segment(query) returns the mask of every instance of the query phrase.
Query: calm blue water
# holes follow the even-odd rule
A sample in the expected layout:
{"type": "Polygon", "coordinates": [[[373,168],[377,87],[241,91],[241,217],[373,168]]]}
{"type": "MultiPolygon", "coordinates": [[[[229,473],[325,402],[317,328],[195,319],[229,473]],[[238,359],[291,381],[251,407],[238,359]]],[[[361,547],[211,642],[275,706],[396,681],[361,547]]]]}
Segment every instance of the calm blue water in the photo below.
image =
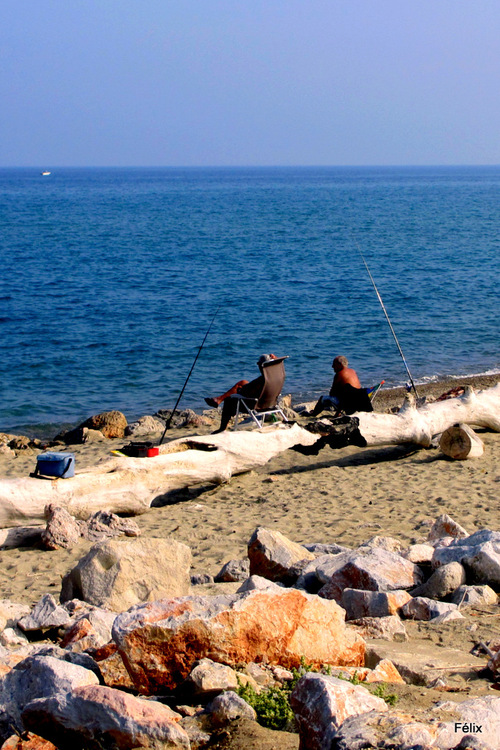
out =
{"type": "Polygon", "coordinates": [[[500,371],[499,334],[500,167],[481,168],[54,169],[48,178],[35,169],[0,169],[0,334],[1,400],[0,431],[31,427],[40,434],[62,423],[77,423],[91,414],[110,409],[121,409],[129,419],[173,406],[217,306],[221,306],[179,407],[202,407],[203,396],[218,393],[242,377],[257,376],[256,360],[262,352],[288,354],[286,390],[300,397],[313,397],[330,387],[332,356],[343,352],[368,386],[384,377],[388,386],[405,383],[408,377],[355,243],[359,243],[384,301],[415,380],[500,371]]]}

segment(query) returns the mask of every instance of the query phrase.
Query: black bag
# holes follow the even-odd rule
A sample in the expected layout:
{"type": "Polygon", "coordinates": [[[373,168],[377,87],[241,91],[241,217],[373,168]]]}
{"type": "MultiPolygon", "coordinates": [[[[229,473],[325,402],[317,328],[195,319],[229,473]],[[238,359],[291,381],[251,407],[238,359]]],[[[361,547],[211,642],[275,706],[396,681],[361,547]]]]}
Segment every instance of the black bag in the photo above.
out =
{"type": "Polygon", "coordinates": [[[120,449],[120,452],[130,457],[148,457],[149,451],[153,446],[153,444],[150,440],[145,442],[132,442],[125,446],[120,449]]]}

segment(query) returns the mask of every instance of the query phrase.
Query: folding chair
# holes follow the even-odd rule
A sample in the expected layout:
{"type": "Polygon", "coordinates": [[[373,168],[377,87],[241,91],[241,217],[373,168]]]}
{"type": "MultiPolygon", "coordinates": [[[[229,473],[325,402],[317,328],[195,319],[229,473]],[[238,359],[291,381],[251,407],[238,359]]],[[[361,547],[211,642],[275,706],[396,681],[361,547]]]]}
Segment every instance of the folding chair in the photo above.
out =
{"type": "Polygon", "coordinates": [[[229,397],[237,400],[233,431],[238,428],[240,415],[245,416],[245,420],[241,424],[251,419],[258,428],[263,427],[266,416],[279,415],[283,421],[287,421],[285,414],[277,404],[286,376],[284,365],[284,360],[289,357],[285,356],[264,362],[261,366],[264,379],[264,385],[261,393],[258,398],[250,398],[235,394],[229,397]]]}
{"type": "Polygon", "coordinates": [[[378,392],[381,388],[382,386],[385,382],[385,380],[382,380],[381,382],[370,388],[366,389],[368,397],[372,403],[378,392]]]}

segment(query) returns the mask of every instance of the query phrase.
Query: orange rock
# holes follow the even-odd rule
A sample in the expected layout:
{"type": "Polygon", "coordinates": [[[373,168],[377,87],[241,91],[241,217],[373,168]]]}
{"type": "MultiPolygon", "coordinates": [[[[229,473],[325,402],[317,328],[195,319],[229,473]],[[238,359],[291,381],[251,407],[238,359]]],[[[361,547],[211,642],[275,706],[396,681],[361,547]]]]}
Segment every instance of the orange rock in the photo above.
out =
{"type": "Polygon", "coordinates": [[[112,688],[120,688],[133,689],[134,685],[119,653],[115,652],[99,662],[99,668],[106,686],[112,688]]]}
{"type": "Polygon", "coordinates": [[[240,594],[205,597],[190,596],[173,599],[167,599],[136,606],[116,618],[113,628],[113,636],[137,690],[149,694],[175,688],[186,678],[197,660],[206,657],[224,664],[233,665],[255,661],[267,661],[288,668],[299,666],[302,658],[317,668],[324,664],[362,666],[364,662],[365,641],[345,626],[345,613],[336,603],[295,589],[257,590],[240,594]]]}
{"type": "Polygon", "coordinates": [[[57,750],[57,747],[49,741],[37,735],[30,732],[27,732],[20,736],[16,734],[8,738],[1,747],[0,750],[57,750]]]}
{"type": "Polygon", "coordinates": [[[125,429],[127,426],[127,421],[125,416],[121,411],[113,410],[115,411],[104,412],[89,418],[79,426],[101,431],[107,438],[123,438],[125,433],[125,429]]]}
{"type": "Polygon", "coordinates": [[[382,659],[376,666],[374,669],[369,671],[364,680],[366,682],[381,682],[400,683],[404,684],[405,682],[401,675],[393,663],[388,659],[382,659]]]}
{"type": "Polygon", "coordinates": [[[78,650],[84,650],[88,648],[95,648],[98,644],[94,628],[87,618],[83,618],[78,621],[68,630],[66,632],[61,642],[61,648],[66,648],[67,646],[79,643],[81,648],[78,650]]]}

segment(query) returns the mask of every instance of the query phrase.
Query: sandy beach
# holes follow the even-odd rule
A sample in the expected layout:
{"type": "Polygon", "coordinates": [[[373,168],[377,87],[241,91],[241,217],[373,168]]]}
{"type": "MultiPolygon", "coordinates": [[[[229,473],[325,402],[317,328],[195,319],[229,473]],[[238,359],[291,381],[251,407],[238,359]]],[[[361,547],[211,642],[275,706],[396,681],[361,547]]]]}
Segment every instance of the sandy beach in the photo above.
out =
{"type": "MultiPolygon", "coordinates": [[[[482,458],[455,462],[444,457],[438,449],[419,449],[409,445],[371,448],[346,447],[338,450],[324,449],[316,456],[306,457],[288,449],[259,469],[233,478],[227,484],[192,487],[175,493],[166,506],[153,508],[135,519],[144,537],[172,537],[190,546],[193,554],[193,573],[205,572],[215,575],[226,561],[245,556],[247,543],[254,529],[260,525],[278,530],[298,543],[321,542],[354,546],[377,534],[394,536],[406,544],[425,539],[429,526],[438,515],[446,512],[472,533],[479,528],[499,529],[500,434],[479,430],[486,449],[482,458]]],[[[33,604],[47,591],[58,597],[62,575],[89,549],[90,543],[84,542],[72,550],[44,551],[36,549],[0,550],[0,598],[33,604]]],[[[75,453],[77,469],[91,466],[125,442],[115,439],[67,448],[75,453]]],[[[0,456],[0,477],[26,477],[35,467],[37,451],[21,451],[16,458],[0,456]]],[[[381,391],[374,405],[376,411],[385,411],[402,403],[403,389],[381,391]]],[[[419,395],[437,396],[462,383],[458,379],[419,387],[419,395]]],[[[213,424],[199,429],[170,430],[168,439],[212,432],[213,424]]],[[[496,375],[463,380],[479,389],[494,386],[500,378],[496,375]]]]}
{"type": "MultiPolygon", "coordinates": [[[[481,528],[499,530],[500,433],[476,430],[484,442],[485,452],[480,458],[463,461],[448,460],[437,448],[421,449],[410,445],[370,448],[347,447],[337,450],[326,448],[316,456],[308,457],[287,449],[258,470],[236,476],[224,485],[195,486],[172,494],[169,503],[134,518],[144,537],[170,537],[189,545],[193,553],[192,573],[217,574],[224,562],[246,556],[248,539],[258,525],[278,530],[298,543],[336,543],[354,547],[376,535],[396,537],[404,546],[424,540],[434,519],[445,512],[471,533],[481,528]]],[[[92,547],[86,540],[71,550],[49,551],[23,548],[0,551],[0,598],[33,605],[47,592],[59,597],[62,576],[92,547]]],[[[469,610],[464,618],[436,626],[428,622],[405,621],[410,643],[420,642],[425,649],[433,645],[460,650],[459,663],[468,663],[470,650],[478,643],[500,638],[498,604],[469,610]]],[[[429,690],[412,684],[392,685],[390,690],[398,695],[398,709],[412,713],[420,711],[423,719],[436,702],[496,694],[489,681],[476,672],[466,675],[448,674],[446,688],[429,690]]],[[[271,732],[250,721],[234,727],[220,747],[243,750],[250,746],[271,750],[297,750],[299,736],[284,732],[271,732]]],[[[127,441],[106,439],[100,442],[67,447],[75,453],[77,469],[90,467],[127,441]]],[[[16,458],[0,456],[0,476],[25,477],[34,469],[37,451],[21,451],[16,458]]],[[[404,391],[381,391],[374,407],[382,412],[401,405],[404,391]]],[[[219,419],[213,410],[206,413],[215,420],[200,429],[172,429],[167,439],[212,432],[219,419]]],[[[435,397],[462,383],[456,380],[419,387],[420,394],[435,397]]],[[[492,376],[464,380],[479,389],[494,386],[500,378],[492,376]]],[[[239,584],[217,584],[227,591],[234,591],[239,584]]]]}

